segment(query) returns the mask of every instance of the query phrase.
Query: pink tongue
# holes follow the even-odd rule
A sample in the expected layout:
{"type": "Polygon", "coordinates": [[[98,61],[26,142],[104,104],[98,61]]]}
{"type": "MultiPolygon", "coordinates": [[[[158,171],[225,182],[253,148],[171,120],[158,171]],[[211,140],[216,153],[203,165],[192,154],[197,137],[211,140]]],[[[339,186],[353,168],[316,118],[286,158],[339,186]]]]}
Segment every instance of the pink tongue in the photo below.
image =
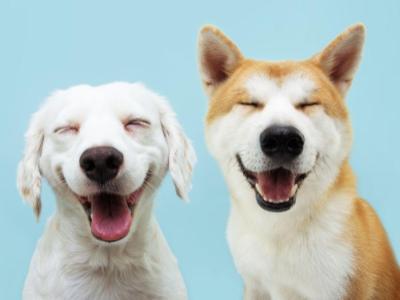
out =
{"type": "Polygon", "coordinates": [[[131,212],[125,199],[114,195],[105,194],[94,197],[91,202],[92,208],[92,215],[91,230],[93,235],[102,240],[107,241],[115,241],[124,238],[129,232],[132,220],[131,212]]]}
{"type": "Polygon", "coordinates": [[[262,193],[263,198],[270,201],[275,202],[281,200],[289,200],[291,193],[292,188],[295,183],[295,177],[292,172],[281,168],[269,172],[259,173],[256,175],[258,184],[262,193]]]}

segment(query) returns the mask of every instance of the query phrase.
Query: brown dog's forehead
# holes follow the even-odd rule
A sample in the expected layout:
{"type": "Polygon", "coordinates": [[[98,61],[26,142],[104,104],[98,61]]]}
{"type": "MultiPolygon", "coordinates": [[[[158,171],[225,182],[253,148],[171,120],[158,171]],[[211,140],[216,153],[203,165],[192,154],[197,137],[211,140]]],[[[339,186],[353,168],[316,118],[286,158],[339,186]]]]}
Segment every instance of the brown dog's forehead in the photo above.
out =
{"type": "Polygon", "coordinates": [[[244,60],[241,64],[228,79],[217,88],[209,103],[209,107],[206,119],[208,123],[220,116],[224,115],[230,111],[236,103],[243,101],[250,100],[251,96],[245,87],[247,80],[254,75],[262,75],[275,81],[278,85],[291,75],[299,73],[303,74],[313,81],[315,87],[310,96],[311,100],[320,102],[323,106],[327,114],[338,119],[346,119],[348,115],[344,100],[330,81],[318,66],[312,60],[302,61],[267,62],[250,60],[244,60]]]}

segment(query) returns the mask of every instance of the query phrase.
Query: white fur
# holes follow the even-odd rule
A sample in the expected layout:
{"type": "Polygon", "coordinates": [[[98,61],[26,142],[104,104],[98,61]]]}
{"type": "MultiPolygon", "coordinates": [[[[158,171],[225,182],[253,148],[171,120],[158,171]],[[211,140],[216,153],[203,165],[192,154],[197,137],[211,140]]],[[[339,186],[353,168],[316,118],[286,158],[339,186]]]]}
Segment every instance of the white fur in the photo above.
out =
{"type": "Polygon", "coordinates": [[[152,213],[153,200],[156,190],[169,168],[178,193],[182,197],[186,197],[189,189],[192,169],[195,159],[193,150],[178,123],[172,110],[164,99],[146,88],[141,84],[113,83],[96,87],[82,85],[54,93],[33,117],[26,136],[27,142],[25,154],[19,166],[18,185],[22,195],[34,208],[38,217],[40,212],[40,182],[42,174],[53,188],[57,199],[57,211],[51,218],[33,256],[23,292],[23,299],[186,299],[186,289],[175,258],[170,250],[152,213]],[[94,238],[91,232],[88,218],[76,195],[85,196],[96,192],[98,188],[85,177],[79,165],[79,158],[83,151],[93,146],[113,146],[123,153],[124,163],[110,189],[123,195],[130,194],[144,184],[146,174],[150,168],[153,175],[145,188],[135,209],[133,220],[129,234],[120,241],[109,243],[102,242],[94,238]],[[122,122],[128,117],[146,119],[152,124],[147,127],[137,126],[129,133],[122,122]],[[55,133],[55,129],[70,124],[79,124],[79,132],[55,133]]]}
{"type": "Polygon", "coordinates": [[[248,113],[249,106],[236,105],[229,113],[214,120],[206,128],[206,138],[210,151],[220,164],[232,198],[232,205],[228,228],[228,241],[237,268],[244,279],[246,288],[245,299],[340,299],[344,294],[348,278],[352,273],[353,250],[350,245],[343,242],[344,224],[350,210],[351,200],[345,191],[338,191],[330,200],[321,197],[337,176],[340,164],[349,152],[351,134],[340,121],[329,117],[322,108],[318,108],[309,116],[296,109],[294,105],[308,96],[315,87],[314,82],[304,74],[290,74],[281,84],[260,74],[252,74],[243,86],[254,100],[265,103],[265,107],[261,110],[248,113]],[[235,155],[239,153],[246,168],[257,173],[271,166],[272,162],[263,154],[259,145],[259,136],[264,129],[274,124],[295,126],[305,137],[304,150],[295,163],[297,173],[310,172],[298,191],[296,204],[287,212],[279,213],[271,213],[260,208],[256,201],[254,192],[245,179],[235,159],[235,155]]]}

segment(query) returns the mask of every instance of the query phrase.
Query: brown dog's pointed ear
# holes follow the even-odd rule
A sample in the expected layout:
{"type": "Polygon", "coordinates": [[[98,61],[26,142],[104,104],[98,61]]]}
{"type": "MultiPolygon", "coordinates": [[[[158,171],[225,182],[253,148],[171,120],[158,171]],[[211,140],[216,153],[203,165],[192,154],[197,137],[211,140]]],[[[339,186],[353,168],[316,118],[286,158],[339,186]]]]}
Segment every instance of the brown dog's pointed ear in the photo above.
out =
{"type": "Polygon", "coordinates": [[[352,26],[338,36],[319,54],[314,58],[325,73],[335,85],[342,96],[344,96],[348,90],[354,77],[356,71],[360,60],[365,37],[365,27],[361,24],[357,24],[352,26]]]}
{"type": "Polygon", "coordinates": [[[243,57],[240,51],[234,43],[217,28],[211,25],[207,25],[201,29],[198,42],[200,70],[203,84],[207,94],[211,96],[217,87],[229,77],[243,59],[243,57]]]}

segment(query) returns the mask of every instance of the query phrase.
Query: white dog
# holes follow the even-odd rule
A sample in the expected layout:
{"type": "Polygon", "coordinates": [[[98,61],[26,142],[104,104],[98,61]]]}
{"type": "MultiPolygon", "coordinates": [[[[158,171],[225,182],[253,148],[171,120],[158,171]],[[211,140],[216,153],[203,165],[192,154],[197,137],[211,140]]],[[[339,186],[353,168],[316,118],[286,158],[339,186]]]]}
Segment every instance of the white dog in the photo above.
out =
{"type": "Polygon", "coordinates": [[[18,186],[22,196],[33,208],[38,218],[41,207],[40,195],[41,175],[45,177],[55,192],[57,200],[57,211],[50,220],[43,236],[38,244],[30,266],[23,293],[25,299],[186,299],[186,290],[175,258],[171,252],[152,213],[153,199],[156,191],[169,168],[177,193],[181,198],[185,198],[190,188],[192,168],[195,161],[194,151],[178,123],[172,110],[164,99],[146,88],[142,84],[112,83],[96,87],[82,85],[54,93],[40,110],[34,114],[27,132],[25,153],[19,167],[18,186]]]}

